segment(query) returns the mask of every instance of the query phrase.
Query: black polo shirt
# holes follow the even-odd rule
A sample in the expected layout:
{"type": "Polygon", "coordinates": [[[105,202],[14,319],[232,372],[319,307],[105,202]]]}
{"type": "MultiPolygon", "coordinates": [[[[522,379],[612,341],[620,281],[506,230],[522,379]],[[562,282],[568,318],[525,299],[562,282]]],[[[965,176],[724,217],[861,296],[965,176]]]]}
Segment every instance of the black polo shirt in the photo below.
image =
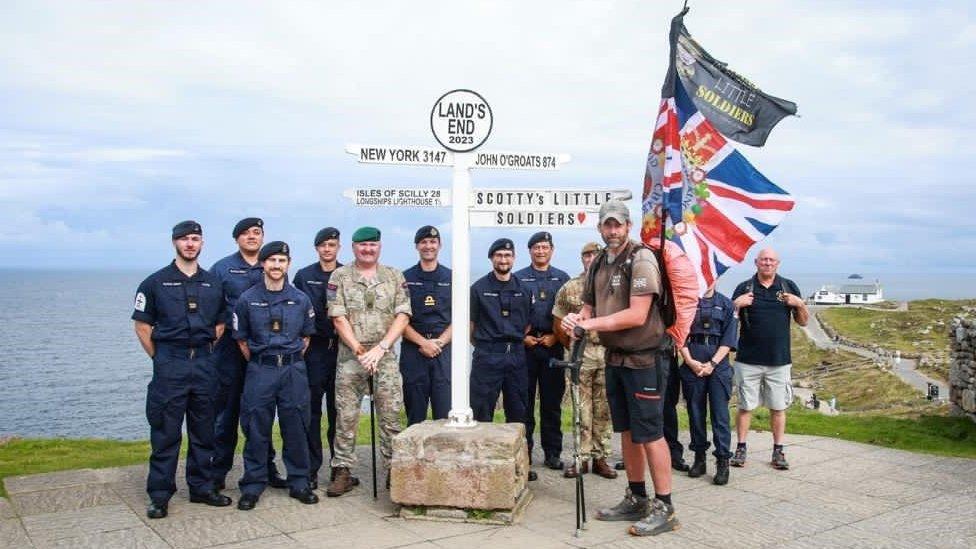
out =
{"type": "Polygon", "coordinates": [[[767,288],[760,284],[755,274],[752,278],[739,284],[732,295],[733,302],[739,296],[753,291],[754,299],[752,306],[739,310],[739,341],[736,360],[748,364],[770,366],[779,366],[791,364],[790,327],[792,309],[776,298],[779,291],[802,297],[800,290],[793,281],[776,275],[771,286],[767,288]]]}

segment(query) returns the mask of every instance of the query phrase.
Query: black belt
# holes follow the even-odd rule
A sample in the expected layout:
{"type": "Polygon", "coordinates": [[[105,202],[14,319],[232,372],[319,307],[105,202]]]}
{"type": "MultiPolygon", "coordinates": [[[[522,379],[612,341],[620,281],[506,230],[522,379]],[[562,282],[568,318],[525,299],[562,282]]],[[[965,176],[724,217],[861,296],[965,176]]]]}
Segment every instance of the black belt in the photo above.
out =
{"type": "Polygon", "coordinates": [[[440,335],[450,324],[433,324],[419,323],[415,325],[411,325],[411,328],[428,339],[433,339],[440,335]]]}
{"type": "Polygon", "coordinates": [[[475,341],[475,348],[484,352],[503,353],[509,353],[516,349],[520,349],[523,348],[523,343],[520,339],[519,341],[507,341],[491,342],[475,341]]]}
{"type": "Polygon", "coordinates": [[[688,337],[689,342],[701,344],[716,344],[720,342],[721,336],[709,334],[693,334],[688,337]]]}
{"type": "Polygon", "coordinates": [[[178,358],[194,359],[197,356],[206,356],[213,353],[214,343],[208,343],[196,346],[168,343],[156,343],[156,355],[163,355],[178,358]]]}
{"type": "Polygon", "coordinates": [[[262,365],[279,366],[284,366],[303,361],[303,352],[295,352],[288,354],[281,354],[265,353],[254,359],[255,362],[262,365]]]}

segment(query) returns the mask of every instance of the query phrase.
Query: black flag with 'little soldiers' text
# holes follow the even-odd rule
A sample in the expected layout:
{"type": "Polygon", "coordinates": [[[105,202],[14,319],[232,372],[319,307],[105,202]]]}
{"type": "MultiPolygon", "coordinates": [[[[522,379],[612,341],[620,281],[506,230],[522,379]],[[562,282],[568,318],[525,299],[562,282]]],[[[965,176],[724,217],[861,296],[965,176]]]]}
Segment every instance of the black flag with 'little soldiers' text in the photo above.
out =
{"type": "Polygon", "coordinates": [[[672,32],[677,34],[672,68],[669,72],[661,94],[666,97],[673,95],[674,77],[678,77],[697,108],[719,132],[731,139],[748,145],[763,146],[773,127],[786,116],[796,114],[797,108],[795,103],[765,93],[748,80],[728,67],[727,63],[715,59],[694,40],[683,23],[683,13],[673,20],[672,32]]]}

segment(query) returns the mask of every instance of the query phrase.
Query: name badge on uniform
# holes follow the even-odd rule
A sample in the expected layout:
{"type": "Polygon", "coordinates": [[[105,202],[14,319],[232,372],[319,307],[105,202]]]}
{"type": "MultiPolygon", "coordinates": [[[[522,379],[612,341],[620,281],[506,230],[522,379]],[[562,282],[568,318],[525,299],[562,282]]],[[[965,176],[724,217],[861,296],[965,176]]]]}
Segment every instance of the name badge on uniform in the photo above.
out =
{"type": "Polygon", "coordinates": [[[282,319],[273,317],[270,321],[270,328],[271,332],[276,333],[280,333],[282,329],[282,319]]]}
{"type": "Polygon", "coordinates": [[[431,295],[427,295],[424,300],[424,306],[431,307],[435,306],[436,302],[435,298],[431,295]]]}
{"type": "Polygon", "coordinates": [[[508,317],[510,313],[510,311],[508,310],[503,310],[505,309],[501,310],[501,315],[504,317],[508,317]]]}
{"type": "Polygon", "coordinates": [[[196,296],[187,296],[187,308],[188,312],[192,313],[197,312],[198,308],[198,304],[196,296]]]}

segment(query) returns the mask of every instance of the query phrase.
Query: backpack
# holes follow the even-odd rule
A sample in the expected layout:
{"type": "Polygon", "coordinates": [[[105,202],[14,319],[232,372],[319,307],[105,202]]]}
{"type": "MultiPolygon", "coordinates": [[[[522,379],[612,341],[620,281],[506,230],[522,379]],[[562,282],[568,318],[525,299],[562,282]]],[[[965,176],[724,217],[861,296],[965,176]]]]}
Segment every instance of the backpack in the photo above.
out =
{"type": "MultiPolygon", "coordinates": [[[[660,243],[653,238],[650,244],[644,243],[640,246],[633,246],[628,259],[621,268],[625,277],[630,281],[633,256],[643,247],[650,250],[656,259],[661,277],[662,295],[654,302],[659,310],[667,333],[674,342],[675,349],[682,348],[696,314],[699,297],[697,274],[693,265],[680,246],[669,240],[664,240],[664,254],[660,250],[660,243]]],[[[605,247],[594,261],[594,265],[601,265],[605,262],[606,252],[605,247]]],[[[589,282],[592,287],[597,269],[588,269],[589,282]]]]}

